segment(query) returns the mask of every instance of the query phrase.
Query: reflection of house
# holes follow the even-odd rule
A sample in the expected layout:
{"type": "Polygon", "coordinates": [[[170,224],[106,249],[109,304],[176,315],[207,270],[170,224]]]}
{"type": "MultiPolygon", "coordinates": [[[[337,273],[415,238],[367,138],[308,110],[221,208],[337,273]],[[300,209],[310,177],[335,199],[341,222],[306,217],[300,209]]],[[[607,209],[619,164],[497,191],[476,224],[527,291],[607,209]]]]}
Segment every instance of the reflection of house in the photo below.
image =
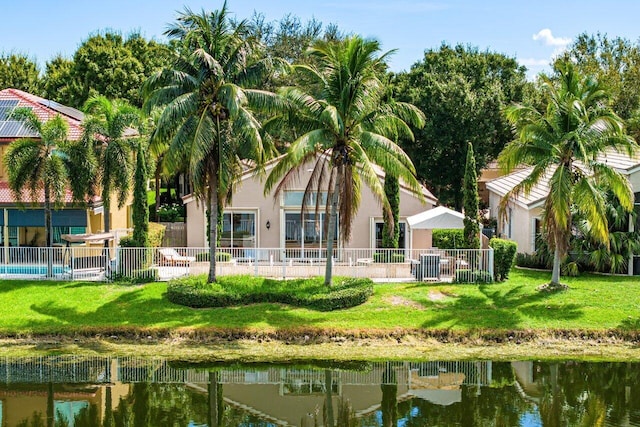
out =
{"type": "MultiPolygon", "coordinates": [[[[30,108],[40,120],[45,121],[58,115],[65,119],[69,127],[68,139],[77,140],[81,137],[84,114],[79,111],[16,89],[5,89],[0,91],[0,159],[4,154],[9,144],[19,138],[38,138],[38,134],[32,134],[21,122],[9,119],[11,112],[16,108],[30,108]]],[[[0,161],[0,240],[9,246],[40,246],[44,244],[45,237],[44,228],[44,213],[43,208],[44,196],[41,190],[37,197],[37,203],[33,204],[27,192],[22,197],[26,210],[20,210],[7,184],[7,172],[0,161]]],[[[76,208],[71,205],[71,193],[67,191],[64,208],[52,213],[53,238],[55,243],[62,243],[61,235],[65,234],[96,233],[103,229],[103,205],[99,197],[88,202],[88,208],[76,208]]],[[[111,228],[115,230],[129,228],[130,224],[129,205],[119,210],[114,199],[111,208],[111,228]]]]}
{"type": "MultiPolygon", "coordinates": [[[[233,203],[225,208],[221,241],[221,247],[248,248],[287,248],[291,250],[321,249],[326,246],[326,230],[324,225],[326,193],[320,195],[321,208],[316,222],[316,214],[313,208],[301,218],[300,211],[304,189],[311,172],[302,166],[297,184],[277,197],[272,194],[264,197],[263,182],[249,170],[245,172],[233,198],[233,203]]],[[[363,184],[359,211],[353,223],[351,240],[346,245],[350,248],[374,248],[380,246],[382,235],[382,209],[367,186],[363,184]]],[[[406,223],[407,217],[431,208],[436,203],[436,199],[426,188],[422,188],[422,193],[426,201],[426,206],[406,186],[400,185],[400,248],[427,248],[431,246],[431,230],[411,230],[406,223]]],[[[192,247],[206,247],[206,230],[205,207],[189,194],[184,200],[187,207],[188,227],[187,244],[192,247]]],[[[267,173],[276,165],[277,159],[265,166],[267,173]]],[[[384,179],[384,173],[379,169],[379,178],[384,179]]],[[[315,199],[307,205],[315,207],[315,199]]]]}
{"type": "MultiPolygon", "coordinates": [[[[532,188],[529,194],[522,194],[512,197],[506,207],[503,218],[499,218],[499,208],[501,200],[506,194],[531,173],[531,168],[517,170],[511,174],[489,181],[486,185],[489,195],[489,204],[492,217],[498,218],[498,235],[518,242],[518,252],[529,253],[536,251],[536,237],[541,231],[541,221],[543,205],[549,191],[549,183],[550,175],[543,176],[539,183],[532,188]]],[[[597,160],[614,168],[628,178],[635,193],[636,206],[640,206],[640,154],[634,157],[610,151],[597,160]]],[[[640,215],[636,224],[632,224],[631,230],[636,229],[640,226],[640,215]]],[[[634,274],[640,274],[639,270],[634,274]]]]}

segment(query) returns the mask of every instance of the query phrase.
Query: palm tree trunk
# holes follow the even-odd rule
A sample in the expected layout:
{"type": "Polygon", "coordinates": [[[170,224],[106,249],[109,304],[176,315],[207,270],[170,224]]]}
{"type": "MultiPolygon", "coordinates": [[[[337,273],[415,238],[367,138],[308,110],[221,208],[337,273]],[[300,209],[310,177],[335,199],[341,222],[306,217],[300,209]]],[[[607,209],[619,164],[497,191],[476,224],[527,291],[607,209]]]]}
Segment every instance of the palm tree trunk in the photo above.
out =
{"type": "Polygon", "coordinates": [[[209,179],[209,228],[209,252],[210,266],[208,280],[209,283],[216,282],[216,257],[217,243],[218,223],[217,219],[218,215],[218,195],[217,168],[215,164],[211,168],[212,170],[209,179]]]}
{"type": "Polygon", "coordinates": [[[333,250],[333,244],[335,236],[335,229],[337,221],[337,212],[341,183],[342,169],[341,171],[342,166],[338,166],[331,203],[331,208],[327,234],[327,254],[325,272],[325,279],[324,284],[329,287],[332,285],[333,250]]]}
{"type": "Polygon", "coordinates": [[[44,188],[44,195],[45,201],[44,205],[45,225],[45,231],[47,252],[45,254],[47,265],[47,277],[52,277],[53,273],[52,246],[52,226],[50,192],[50,188],[48,183],[45,183],[44,188]]]}
{"type": "Polygon", "coordinates": [[[160,171],[158,165],[156,165],[155,178],[155,196],[154,213],[153,217],[156,222],[158,221],[158,210],[160,202],[161,192],[161,188],[160,171]]]}
{"type": "Polygon", "coordinates": [[[327,427],[334,427],[335,423],[333,407],[332,388],[332,371],[326,368],[325,373],[325,412],[326,420],[325,422],[327,427]]]}
{"type": "Polygon", "coordinates": [[[554,256],[552,274],[551,283],[552,285],[556,285],[560,284],[560,253],[556,242],[556,247],[554,251],[554,256]]]}

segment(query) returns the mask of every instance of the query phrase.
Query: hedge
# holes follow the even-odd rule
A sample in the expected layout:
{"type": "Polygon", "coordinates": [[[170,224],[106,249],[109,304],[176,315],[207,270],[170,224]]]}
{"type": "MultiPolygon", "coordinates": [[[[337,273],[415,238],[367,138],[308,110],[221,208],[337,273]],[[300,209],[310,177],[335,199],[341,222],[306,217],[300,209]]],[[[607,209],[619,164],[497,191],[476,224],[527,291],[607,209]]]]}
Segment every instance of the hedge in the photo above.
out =
{"type": "Polygon", "coordinates": [[[377,252],[373,254],[373,261],[376,263],[403,263],[405,260],[405,255],[398,253],[393,253],[390,251],[386,251],[384,252],[377,252]]]}
{"type": "Polygon", "coordinates": [[[492,238],[489,243],[490,247],[494,249],[494,272],[496,281],[503,281],[508,278],[509,272],[514,263],[517,250],[517,243],[509,240],[496,238],[492,238]]]}
{"type": "Polygon", "coordinates": [[[470,269],[456,269],[455,274],[454,283],[460,283],[458,284],[469,283],[490,283],[494,281],[489,272],[484,270],[474,271],[470,269]]]}
{"type": "Polygon", "coordinates": [[[460,249],[467,248],[464,238],[463,229],[434,229],[432,233],[432,246],[436,248],[443,249],[460,249]]]}
{"type": "MultiPolygon", "coordinates": [[[[231,259],[231,254],[227,252],[216,252],[216,261],[221,262],[229,262],[231,259]]],[[[202,252],[197,254],[196,255],[196,261],[201,262],[208,262],[210,259],[209,252],[202,252]]]]}
{"type": "Polygon", "coordinates": [[[194,276],[170,281],[167,288],[166,298],[173,303],[196,308],[224,307],[262,303],[280,303],[323,311],[330,311],[357,306],[367,301],[373,293],[373,282],[369,279],[355,278],[335,279],[335,284],[330,288],[323,285],[322,278],[288,280],[284,281],[248,276],[228,276],[219,278],[217,282],[212,284],[206,283],[206,276],[194,276]]]}

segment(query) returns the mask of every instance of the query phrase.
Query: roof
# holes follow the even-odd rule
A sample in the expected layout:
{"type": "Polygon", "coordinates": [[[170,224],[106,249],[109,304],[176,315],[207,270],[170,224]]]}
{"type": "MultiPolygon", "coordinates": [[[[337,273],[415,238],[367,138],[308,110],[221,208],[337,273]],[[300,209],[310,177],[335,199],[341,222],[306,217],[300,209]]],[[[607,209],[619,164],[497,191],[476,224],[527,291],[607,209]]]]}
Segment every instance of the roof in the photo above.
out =
{"type": "Polygon", "coordinates": [[[81,122],[84,118],[84,114],[80,111],[20,90],[10,88],[0,90],[0,140],[12,140],[17,138],[38,136],[22,126],[21,122],[13,120],[6,120],[6,115],[16,107],[23,107],[30,108],[40,120],[44,122],[54,117],[58,114],[65,119],[69,126],[68,138],[71,140],[77,140],[81,138],[82,132],[81,122]]]}
{"type": "MultiPolygon", "coordinates": [[[[15,205],[17,202],[12,191],[6,181],[0,181],[0,204],[5,205],[15,205]]],[[[40,189],[36,191],[36,200],[32,202],[29,190],[24,190],[22,193],[22,203],[26,205],[33,203],[42,204],[44,203],[44,191],[40,189]]],[[[74,203],[72,193],[68,187],[65,191],[63,203],[68,204],[74,203]]],[[[101,200],[99,196],[95,196],[92,202],[95,203],[101,200]]]]}
{"type": "Polygon", "coordinates": [[[464,216],[462,213],[455,211],[443,206],[439,206],[406,218],[411,229],[457,229],[464,228],[464,216]]]}
{"type": "MultiPolygon", "coordinates": [[[[612,149],[599,156],[597,160],[617,170],[624,175],[628,175],[640,169],[640,153],[630,156],[612,149]]],[[[516,196],[512,196],[513,202],[519,205],[529,209],[537,206],[543,202],[549,192],[549,181],[555,169],[556,168],[552,168],[545,174],[531,190],[529,194],[522,193],[516,196]]],[[[532,172],[533,167],[528,167],[516,171],[512,173],[492,180],[487,182],[486,186],[488,190],[503,197],[532,172]]]]}

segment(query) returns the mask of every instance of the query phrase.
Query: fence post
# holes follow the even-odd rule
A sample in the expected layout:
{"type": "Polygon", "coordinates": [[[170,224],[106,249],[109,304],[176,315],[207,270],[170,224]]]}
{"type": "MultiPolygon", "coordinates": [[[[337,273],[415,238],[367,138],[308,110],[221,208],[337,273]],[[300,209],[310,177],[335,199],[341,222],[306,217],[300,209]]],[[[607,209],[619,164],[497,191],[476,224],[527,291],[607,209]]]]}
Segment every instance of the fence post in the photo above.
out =
{"type": "Polygon", "coordinates": [[[491,277],[492,281],[494,281],[494,249],[490,247],[489,250],[489,265],[488,265],[490,277],[491,277]]]}

